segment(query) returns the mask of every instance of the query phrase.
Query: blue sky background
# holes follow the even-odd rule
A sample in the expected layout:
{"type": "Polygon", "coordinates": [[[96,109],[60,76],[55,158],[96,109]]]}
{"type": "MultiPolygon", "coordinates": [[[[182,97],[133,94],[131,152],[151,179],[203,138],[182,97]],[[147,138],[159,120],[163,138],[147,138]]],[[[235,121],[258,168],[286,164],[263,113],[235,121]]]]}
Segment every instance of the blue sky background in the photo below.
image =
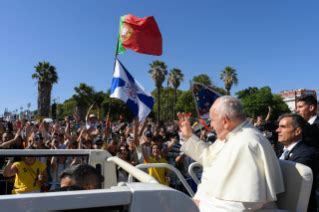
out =
{"type": "Polygon", "coordinates": [[[169,69],[178,68],[184,72],[185,79],[180,88],[186,90],[192,77],[203,73],[209,75],[216,86],[223,86],[223,82],[219,79],[220,71],[228,65],[234,67],[238,72],[239,84],[232,88],[232,94],[250,86],[270,86],[275,93],[285,90],[301,88],[318,89],[319,68],[319,1],[313,0],[302,1],[292,0],[210,0],[204,1],[160,0],[154,1],[105,0],[0,0],[0,71],[1,75],[0,90],[0,114],[6,108],[13,110],[26,107],[30,101],[32,110],[36,108],[37,84],[30,78],[38,62],[45,60],[56,66],[60,81],[53,87],[52,98],[56,98],[60,103],[73,95],[75,86],[82,82],[94,87],[96,91],[105,91],[110,88],[113,69],[114,55],[120,16],[130,13],[140,17],[154,15],[163,36],[163,56],[144,55],[129,51],[120,56],[121,61],[136,79],[150,92],[155,88],[153,82],[148,73],[150,63],[155,60],[163,60],[169,69]]]}

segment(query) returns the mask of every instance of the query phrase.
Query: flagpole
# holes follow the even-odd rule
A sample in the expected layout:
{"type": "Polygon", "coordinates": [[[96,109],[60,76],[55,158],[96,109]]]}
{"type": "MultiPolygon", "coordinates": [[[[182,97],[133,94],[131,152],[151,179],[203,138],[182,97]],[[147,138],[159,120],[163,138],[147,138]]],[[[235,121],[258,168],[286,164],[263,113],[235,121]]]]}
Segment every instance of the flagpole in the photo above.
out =
{"type": "MultiPolygon", "coordinates": [[[[118,36],[116,44],[115,53],[114,60],[113,69],[113,73],[112,76],[114,74],[116,63],[118,52],[119,38],[119,34],[118,36]]],[[[110,112],[112,104],[111,100],[110,102],[108,114],[110,112]]]]}
{"type": "Polygon", "coordinates": [[[116,63],[118,52],[119,38],[119,36],[118,36],[116,44],[115,56],[114,57],[113,72],[113,74],[115,69],[116,63]]]}

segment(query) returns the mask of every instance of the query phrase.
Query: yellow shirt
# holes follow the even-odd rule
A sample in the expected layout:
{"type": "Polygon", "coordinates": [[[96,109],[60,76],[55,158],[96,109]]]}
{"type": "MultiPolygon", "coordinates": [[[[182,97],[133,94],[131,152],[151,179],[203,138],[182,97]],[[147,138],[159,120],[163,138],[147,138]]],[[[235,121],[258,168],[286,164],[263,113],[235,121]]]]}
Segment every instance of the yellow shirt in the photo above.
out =
{"type": "MultiPolygon", "coordinates": [[[[167,172],[165,168],[150,168],[148,169],[149,175],[150,175],[155,178],[158,182],[165,185],[169,185],[169,183],[166,179],[166,174],[167,172]]],[[[156,158],[152,156],[150,156],[148,162],[144,162],[147,163],[167,163],[167,162],[164,158],[160,158],[160,160],[156,160],[156,158]]]]}
{"type": "Polygon", "coordinates": [[[46,168],[46,165],[41,162],[37,160],[36,161],[33,165],[28,165],[23,161],[16,162],[13,164],[18,170],[18,171],[15,176],[14,188],[12,191],[13,194],[29,192],[40,192],[40,184],[36,183],[36,179],[39,174],[44,172],[46,168]]]}

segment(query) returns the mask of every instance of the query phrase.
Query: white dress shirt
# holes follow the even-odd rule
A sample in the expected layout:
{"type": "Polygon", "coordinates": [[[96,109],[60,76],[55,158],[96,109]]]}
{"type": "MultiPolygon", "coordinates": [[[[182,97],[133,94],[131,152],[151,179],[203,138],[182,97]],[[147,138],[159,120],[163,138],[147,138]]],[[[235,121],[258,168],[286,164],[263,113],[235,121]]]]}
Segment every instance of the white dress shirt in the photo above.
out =
{"type": "Polygon", "coordinates": [[[308,121],[309,124],[312,125],[316,119],[317,117],[317,115],[315,115],[311,117],[308,121]]]}

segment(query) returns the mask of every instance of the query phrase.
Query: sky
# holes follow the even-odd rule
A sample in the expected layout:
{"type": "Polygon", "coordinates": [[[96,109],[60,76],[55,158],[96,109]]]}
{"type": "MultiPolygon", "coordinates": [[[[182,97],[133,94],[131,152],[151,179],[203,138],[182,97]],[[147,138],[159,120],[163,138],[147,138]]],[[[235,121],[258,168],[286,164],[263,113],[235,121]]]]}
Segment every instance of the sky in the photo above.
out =
{"type": "Polygon", "coordinates": [[[35,71],[34,67],[41,61],[46,61],[55,66],[59,77],[58,83],[53,86],[52,97],[57,103],[62,103],[74,94],[74,88],[83,82],[92,87],[97,91],[107,91],[110,87],[112,76],[116,43],[119,29],[119,20],[122,15],[131,14],[139,17],[154,16],[157,22],[163,37],[163,56],[152,56],[129,51],[119,56],[120,60],[136,79],[149,92],[156,88],[148,72],[150,68],[149,64],[156,60],[164,61],[170,70],[178,67],[184,74],[184,80],[180,87],[181,91],[189,89],[189,81],[196,75],[207,74],[215,85],[223,87],[223,83],[220,79],[220,73],[227,65],[235,68],[238,75],[238,85],[232,87],[231,93],[250,87],[258,87],[269,86],[274,93],[298,88],[318,89],[319,68],[319,1],[315,0],[300,1],[294,0],[182,0],[134,0],[0,0],[0,71],[1,75],[0,90],[0,115],[6,108],[10,111],[26,109],[29,102],[32,110],[37,108],[37,82],[30,77],[35,71]]]}

